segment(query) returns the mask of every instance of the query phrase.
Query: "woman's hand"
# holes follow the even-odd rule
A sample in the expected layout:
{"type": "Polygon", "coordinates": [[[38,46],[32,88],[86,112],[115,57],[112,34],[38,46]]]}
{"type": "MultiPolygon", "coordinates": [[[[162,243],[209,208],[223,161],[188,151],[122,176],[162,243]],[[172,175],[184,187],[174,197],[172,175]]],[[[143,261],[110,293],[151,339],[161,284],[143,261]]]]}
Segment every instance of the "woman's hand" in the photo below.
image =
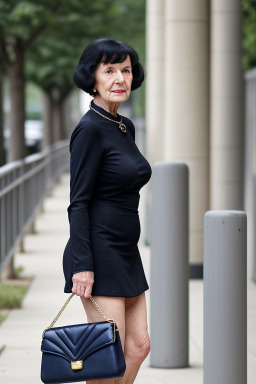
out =
{"type": "Polygon", "coordinates": [[[74,274],[72,278],[73,284],[72,292],[79,296],[85,297],[86,298],[90,298],[91,293],[92,291],[92,287],[94,283],[94,272],[90,271],[86,271],[82,272],[79,272],[74,274]]]}

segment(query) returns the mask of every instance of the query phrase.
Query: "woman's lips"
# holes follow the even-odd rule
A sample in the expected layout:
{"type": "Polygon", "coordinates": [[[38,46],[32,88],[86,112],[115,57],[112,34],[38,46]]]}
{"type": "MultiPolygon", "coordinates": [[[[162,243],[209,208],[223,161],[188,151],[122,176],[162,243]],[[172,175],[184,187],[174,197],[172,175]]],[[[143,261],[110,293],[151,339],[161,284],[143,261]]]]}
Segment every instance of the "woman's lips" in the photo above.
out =
{"type": "Polygon", "coordinates": [[[112,93],[121,94],[125,93],[125,90],[116,90],[112,91],[112,93]]]}

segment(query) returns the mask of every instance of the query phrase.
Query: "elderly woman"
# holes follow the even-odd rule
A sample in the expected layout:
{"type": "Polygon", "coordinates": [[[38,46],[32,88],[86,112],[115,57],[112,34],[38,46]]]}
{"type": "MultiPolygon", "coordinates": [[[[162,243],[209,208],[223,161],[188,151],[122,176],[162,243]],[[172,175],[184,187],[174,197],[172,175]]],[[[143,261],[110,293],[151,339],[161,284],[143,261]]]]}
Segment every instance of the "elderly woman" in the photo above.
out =
{"type": "Polygon", "coordinates": [[[127,118],[118,114],[118,107],[129,98],[131,91],[139,87],[144,79],[144,72],[136,52],[131,46],[111,38],[101,38],[91,42],[83,52],[73,77],[76,86],[93,96],[89,110],[81,119],[71,135],[70,146],[71,159],[70,164],[70,203],[68,210],[70,229],[70,236],[63,255],[63,265],[66,282],[64,290],[80,296],[89,322],[103,321],[90,299],[91,294],[104,313],[110,318],[114,319],[118,325],[126,363],[126,372],[122,379],[92,380],[94,384],[121,382],[129,384],[133,383],[141,364],[150,351],[150,341],[148,331],[145,291],[149,288],[147,282],[137,244],[140,236],[140,224],[138,210],[140,189],[149,181],[152,171],[148,162],[135,144],[135,129],[133,123],[127,118]]]}

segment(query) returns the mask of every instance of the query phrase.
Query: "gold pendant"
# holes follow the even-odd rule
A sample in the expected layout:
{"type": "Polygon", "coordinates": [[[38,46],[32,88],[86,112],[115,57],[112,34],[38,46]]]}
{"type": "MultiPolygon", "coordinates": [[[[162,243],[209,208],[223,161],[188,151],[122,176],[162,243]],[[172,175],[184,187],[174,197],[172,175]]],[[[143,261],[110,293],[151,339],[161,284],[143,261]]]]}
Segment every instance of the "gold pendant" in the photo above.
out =
{"type": "Polygon", "coordinates": [[[122,132],[126,132],[127,131],[126,127],[124,123],[120,122],[119,124],[119,128],[120,128],[122,132]]]}

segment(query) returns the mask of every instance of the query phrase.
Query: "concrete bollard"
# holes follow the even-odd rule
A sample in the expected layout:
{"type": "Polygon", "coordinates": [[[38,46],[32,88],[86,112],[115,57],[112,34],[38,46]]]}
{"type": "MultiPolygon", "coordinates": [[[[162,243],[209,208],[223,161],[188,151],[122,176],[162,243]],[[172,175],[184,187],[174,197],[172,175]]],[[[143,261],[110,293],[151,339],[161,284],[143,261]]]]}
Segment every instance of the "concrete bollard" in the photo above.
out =
{"type": "Polygon", "coordinates": [[[152,180],[152,195],[151,228],[150,240],[151,246],[150,313],[150,333],[151,341],[150,366],[162,368],[179,368],[188,366],[188,282],[189,278],[188,249],[188,168],[186,164],[182,163],[156,162],[153,167],[152,180]]]}
{"type": "Polygon", "coordinates": [[[247,228],[245,211],[209,211],[205,214],[204,229],[204,384],[247,384],[247,257],[246,252],[247,228]]]}

